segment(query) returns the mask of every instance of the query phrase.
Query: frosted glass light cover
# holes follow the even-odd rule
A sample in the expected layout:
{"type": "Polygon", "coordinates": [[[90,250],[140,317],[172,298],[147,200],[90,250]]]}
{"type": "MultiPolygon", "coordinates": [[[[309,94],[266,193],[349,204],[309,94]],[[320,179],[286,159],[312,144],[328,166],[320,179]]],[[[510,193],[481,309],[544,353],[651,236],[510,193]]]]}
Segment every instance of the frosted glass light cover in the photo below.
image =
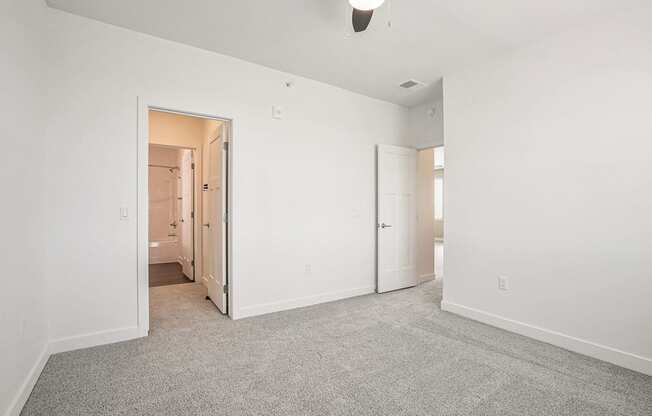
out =
{"type": "Polygon", "coordinates": [[[384,0],[349,0],[349,2],[353,8],[364,11],[373,10],[381,6],[384,2],[384,0]]]}

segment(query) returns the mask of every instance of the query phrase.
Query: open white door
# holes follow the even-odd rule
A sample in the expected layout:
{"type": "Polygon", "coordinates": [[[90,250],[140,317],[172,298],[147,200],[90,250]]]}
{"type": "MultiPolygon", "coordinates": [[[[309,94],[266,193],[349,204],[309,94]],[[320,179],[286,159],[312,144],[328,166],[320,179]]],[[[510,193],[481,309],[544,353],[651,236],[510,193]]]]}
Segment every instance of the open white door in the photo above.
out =
{"type": "Polygon", "coordinates": [[[180,259],[182,267],[183,274],[191,280],[195,280],[194,267],[194,168],[194,155],[192,150],[188,149],[182,149],[180,156],[180,196],[178,200],[178,208],[181,240],[181,255],[180,259]]]}
{"type": "Polygon", "coordinates": [[[226,205],[226,152],[224,144],[226,136],[226,127],[221,124],[217,137],[210,139],[207,144],[207,159],[204,167],[207,173],[203,187],[204,207],[203,244],[203,266],[204,282],[208,290],[208,295],[222,313],[227,314],[226,260],[226,223],[225,219],[226,205]]]}
{"type": "Polygon", "coordinates": [[[384,145],[377,145],[377,242],[378,246],[377,259],[377,292],[381,293],[417,285],[416,256],[416,159],[417,153],[415,149],[384,145]]]}

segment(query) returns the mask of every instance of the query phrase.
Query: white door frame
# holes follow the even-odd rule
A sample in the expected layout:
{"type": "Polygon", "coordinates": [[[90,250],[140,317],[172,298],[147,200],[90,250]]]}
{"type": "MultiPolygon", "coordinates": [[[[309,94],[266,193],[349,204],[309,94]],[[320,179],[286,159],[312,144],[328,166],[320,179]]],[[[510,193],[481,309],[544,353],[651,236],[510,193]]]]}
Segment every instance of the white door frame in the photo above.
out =
{"type": "Polygon", "coordinates": [[[149,218],[148,205],[149,197],[148,193],[149,131],[149,111],[152,110],[221,121],[227,123],[227,136],[229,144],[228,158],[227,207],[228,231],[226,237],[226,244],[227,248],[226,257],[227,266],[226,273],[226,281],[228,285],[228,316],[233,317],[236,288],[234,281],[233,253],[234,217],[233,203],[234,199],[234,179],[233,172],[235,147],[233,141],[234,124],[232,118],[220,116],[211,115],[201,109],[179,110],[177,106],[138,97],[137,138],[137,304],[138,332],[139,336],[147,336],[149,331],[149,218]]]}

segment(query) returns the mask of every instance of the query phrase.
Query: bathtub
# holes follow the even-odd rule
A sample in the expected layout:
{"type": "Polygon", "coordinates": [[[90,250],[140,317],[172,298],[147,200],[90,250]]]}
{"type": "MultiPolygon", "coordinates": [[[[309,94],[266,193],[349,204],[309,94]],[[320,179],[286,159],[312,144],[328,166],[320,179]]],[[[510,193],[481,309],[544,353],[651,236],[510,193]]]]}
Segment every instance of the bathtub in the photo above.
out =
{"type": "Polygon", "coordinates": [[[149,264],[170,263],[174,263],[179,261],[181,250],[180,242],[177,237],[170,237],[170,239],[150,241],[149,246],[149,264]]]}

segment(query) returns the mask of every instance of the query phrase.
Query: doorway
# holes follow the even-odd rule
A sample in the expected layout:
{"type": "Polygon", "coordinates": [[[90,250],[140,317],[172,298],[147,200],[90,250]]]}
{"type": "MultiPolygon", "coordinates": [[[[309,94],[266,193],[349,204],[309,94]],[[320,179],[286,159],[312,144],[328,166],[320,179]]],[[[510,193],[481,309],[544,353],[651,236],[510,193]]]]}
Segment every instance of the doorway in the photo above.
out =
{"type": "Polygon", "coordinates": [[[433,181],[434,225],[434,268],[435,278],[439,280],[443,280],[444,274],[444,184],[445,146],[438,146],[433,149],[433,181]]]}
{"type": "Polygon", "coordinates": [[[231,182],[231,120],[213,116],[175,111],[147,105],[140,105],[139,122],[139,208],[138,212],[139,234],[139,299],[139,328],[144,336],[149,330],[152,307],[158,321],[165,312],[182,306],[186,312],[197,305],[199,313],[211,313],[211,306],[216,315],[228,315],[230,311],[229,302],[230,226],[229,222],[231,182]],[[149,304],[152,296],[156,304],[149,304]]]}
{"type": "Polygon", "coordinates": [[[417,160],[417,182],[418,186],[417,201],[417,222],[418,226],[417,233],[418,249],[417,249],[419,281],[421,283],[431,280],[443,281],[444,223],[444,146],[438,146],[419,150],[417,160]]]}
{"type": "Polygon", "coordinates": [[[376,280],[377,292],[381,293],[410,287],[433,280],[443,281],[443,227],[444,147],[440,146],[419,150],[396,146],[378,145],[376,163],[377,226],[376,249],[376,280]]]}
{"type": "Polygon", "coordinates": [[[378,145],[376,157],[377,230],[376,235],[377,252],[376,277],[376,292],[381,293],[412,287],[418,284],[417,265],[416,241],[417,219],[417,150],[410,148],[386,145],[378,145]]]}
{"type": "Polygon", "coordinates": [[[155,287],[176,284],[192,283],[196,280],[195,263],[195,192],[194,188],[195,176],[194,150],[177,146],[149,144],[149,180],[149,287],[155,287]]]}
{"type": "Polygon", "coordinates": [[[224,123],[210,127],[203,146],[204,169],[202,175],[203,206],[202,215],[202,251],[203,281],[207,289],[207,298],[213,302],[222,313],[226,314],[228,310],[227,262],[226,264],[228,223],[227,216],[227,207],[228,159],[226,155],[229,143],[226,139],[226,131],[224,123]]]}

